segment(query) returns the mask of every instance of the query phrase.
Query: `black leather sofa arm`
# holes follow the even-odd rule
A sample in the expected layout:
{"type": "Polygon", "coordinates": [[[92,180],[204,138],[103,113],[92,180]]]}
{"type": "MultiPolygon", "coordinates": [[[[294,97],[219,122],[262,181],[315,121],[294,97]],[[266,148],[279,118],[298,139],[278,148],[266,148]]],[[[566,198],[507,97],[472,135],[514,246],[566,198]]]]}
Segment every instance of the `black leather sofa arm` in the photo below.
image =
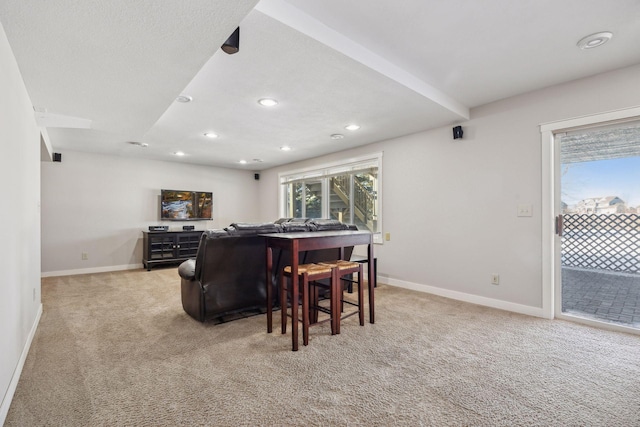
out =
{"type": "Polygon", "coordinates": [[[185,261],[179,266],[178,271],[180,277],[187,280],[195,280],[195,270],[196,262],[194,259],[190,259],[185,261]]]}

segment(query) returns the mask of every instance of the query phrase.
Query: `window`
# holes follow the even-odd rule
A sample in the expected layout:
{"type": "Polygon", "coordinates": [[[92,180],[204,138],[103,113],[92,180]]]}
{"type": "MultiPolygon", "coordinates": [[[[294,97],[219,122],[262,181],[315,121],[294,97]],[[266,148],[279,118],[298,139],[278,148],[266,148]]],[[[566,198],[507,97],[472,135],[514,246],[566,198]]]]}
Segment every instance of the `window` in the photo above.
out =
{"type": "Polygon", "coordinates": [[[373,231],[375,243],[382,243],[381,234],[381,198],[382,152],[361,158],[351,159],[344,162],[325,165],[315,168],[282,173],[279,177],[282,186],[281,197],[281,216],[297,218],[325,218],[336,219],[349,224],[354,224],[361,230],[373,231]]]}

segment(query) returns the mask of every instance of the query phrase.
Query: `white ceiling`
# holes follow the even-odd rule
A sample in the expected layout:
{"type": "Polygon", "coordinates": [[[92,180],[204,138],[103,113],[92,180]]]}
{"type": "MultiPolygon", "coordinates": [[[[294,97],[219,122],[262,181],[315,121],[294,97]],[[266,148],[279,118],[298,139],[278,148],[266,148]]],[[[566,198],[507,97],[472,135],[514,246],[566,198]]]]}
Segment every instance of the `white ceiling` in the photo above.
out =
{"type": "Polygon", "coordinates": [[[0,19],[15,55],[40,123],[46,126],[54,151],[76,150],[245,169],[254,171],[445,125],[463,124],[469,117],[469,108],[532,90],[640,63],[640,0],[441,0],[322,0],[188,0],[109,0],[3,0],[0,4],[0,19]],[[592,50],[579,50],[575,44],[587,34],[610,30],[615,35],[609,43],[592,50]],[[236,27],[240,26],[240,52],[229,56],[218,48],[236,27]],[[258,99],[273,96],[280,104],[269,109],[256,104],[258,99]],[[180,93],[194,98],[190,104],[174,102],[180,93]],[[343,129],[349,122],[362,125],[358,132],[343,129]],[[213,141],[203,136],[209,130],[221,135],[213,141]],[[147,143],[146,149],[130,144],[129,140],[147,143]],[[333,133],[345,134],[341,141],[329,138],[333,133]],[[279,150],[284,144],[293,147],[288,153],[279,150]],[[187,153],[183,158],[172,154],[178,150],[187,153]]]}

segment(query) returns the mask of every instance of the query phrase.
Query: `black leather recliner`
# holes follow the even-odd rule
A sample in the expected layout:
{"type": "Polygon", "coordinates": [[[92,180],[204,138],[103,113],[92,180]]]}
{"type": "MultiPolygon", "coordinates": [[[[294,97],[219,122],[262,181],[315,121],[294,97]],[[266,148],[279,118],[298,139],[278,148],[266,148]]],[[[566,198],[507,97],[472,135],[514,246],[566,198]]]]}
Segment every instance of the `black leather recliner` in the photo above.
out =
{"type": "MultiPolygon", "coordinates": [[[[286,232],[356,229],[334,220],[308,220],[304,222],[297,220],[279,221],[275,223],[250,224],[244,223],[235,223],[223,230],[207,230],[202,234],[196,259],[183,262],[179,267],[178,271],[181,278],[181,295],[183,308],[191,317],[202,322],[212,319],[234,314],[254,311],[259,312],[266,310],[266,268],[265,239],[258,234],[286,232]]],[[[273,249],[273,286],[274,306],[278,306],[277,284],[281,270],[290,258],[289,252],[273,249]]],[[[336,259],[339,255],[338,249],[305,252],[300,254],[300,263],[307,263],[325,261],[336,259]]],[[[344,249],[347,260],[351,255],[354,247],[349,247],[344,249]]]]}

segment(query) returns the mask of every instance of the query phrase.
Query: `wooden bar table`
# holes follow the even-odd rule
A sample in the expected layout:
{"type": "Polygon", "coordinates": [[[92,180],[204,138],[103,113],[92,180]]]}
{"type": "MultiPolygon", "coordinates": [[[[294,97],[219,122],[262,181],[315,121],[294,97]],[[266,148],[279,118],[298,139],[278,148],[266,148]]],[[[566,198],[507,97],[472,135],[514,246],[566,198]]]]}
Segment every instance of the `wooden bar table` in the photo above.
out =
{"type": "Polygon", "coordinates": [[[340,258],[344,260],[344,248],[350,246],[367,245],[368,269],[368,281],[369,317],[370,323],[374,323],[375,319],[374,310],[374,275],[373,234],[368,231],[343,230],[339,231],[327,231],[305,232],[277,233],[261,234],[265,239],[266,244],[267,270],[267,288],[266,292],[267,298],[267,325],[268,333],[272,333],[272,308],[272,277],[273,261],[272,248],[278,248],[289,251],[290,255],[292,290],[292,351],[298,351],[298,307],[299,285],[298,269],[299,261],[299,252],[336,248],[340,248],[340,258]]]}

